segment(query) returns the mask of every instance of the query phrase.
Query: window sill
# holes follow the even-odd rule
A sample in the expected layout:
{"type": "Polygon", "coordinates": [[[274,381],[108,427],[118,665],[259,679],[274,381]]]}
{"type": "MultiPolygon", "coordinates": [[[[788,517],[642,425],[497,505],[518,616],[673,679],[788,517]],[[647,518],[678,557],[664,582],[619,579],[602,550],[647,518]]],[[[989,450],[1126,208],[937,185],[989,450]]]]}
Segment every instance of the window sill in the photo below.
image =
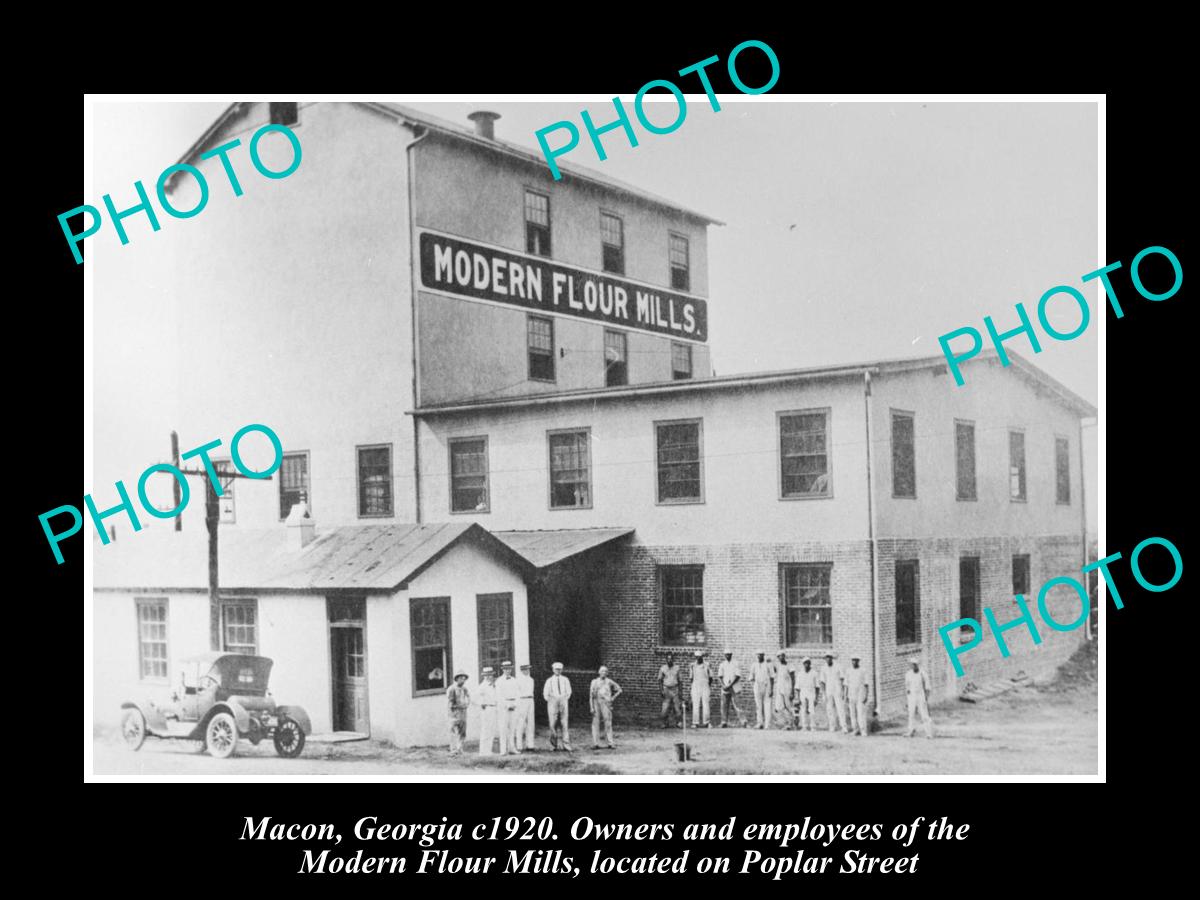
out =
{"type": "Polygon", "coordinates": [[[923,643],[915,643],[898,646],[895,651],[895,656],[903,656],[921,652],[923,647],[923,643]]]}
{"type": "Polygon", "coordinates": [[[659,654],[672,654],[678,657],[682,655],[692,656],[699,650],[706,656],[710,655],[706,644],[676,645],[666,644],[662,644],[653,648],[653,652],[659,654]]]}
{"type": "Polygon", "coordinates": [[[956,497],[956,502],[978,502],[978,497],[956,497]]]}
{"type": "Polygon", "coordinates": [[[371,519],[394,518],[396,514],[393,512],[388,512],[384,513],[359,513],[357,518],[364,519],[371,519]]]}
{"type": "Polygon", "coordinates": [[[663,500],[656,501],[656,506],[676,506],[703,505],[706,501],[702,498],[697,499],[663,500]]]}
{"type": "Polygon", "coordinates": [[[550,506],[549,511],[553,512],[562,511],[585,510],[589,510],[593,508],[591,503],[585,505],[563,506],[550,506]]]}
{"type": "Polygon", "coordinates": [[[450,509],[450,515],[469,515],[474,514],[478,515],[490,513],[490,508],[483,509],[459,510],[450,509]]]}
{"type": "Polygon", "coordinates": [[[434,689],[419,691],[414,691],[412,695],[414,699],[428,697],[440,697],[445,695],[446,688],[437,688],[439,689],[434,689]]]}
{"type": "Polygon", "coordinates": [[[1025,504],[1029,502],[1027,498],[1018,498],[1010,497],[1010,502],[1013,503],[1025,504]]]}
{"type": "Polygon", "coordinates": [[[910,500],[916,500],[917,498],[916,494],[910,495],[903,495],[893,494],[891,499],[910,500]]]}
{"type": "Polygon", "coordinates": [[[781,501],[793,501],[798,500],[802,501],[813,500],[822,500],[833,499],[832,491],[827,493],[813,494],[780,495],[778,499],[781,501]]]}

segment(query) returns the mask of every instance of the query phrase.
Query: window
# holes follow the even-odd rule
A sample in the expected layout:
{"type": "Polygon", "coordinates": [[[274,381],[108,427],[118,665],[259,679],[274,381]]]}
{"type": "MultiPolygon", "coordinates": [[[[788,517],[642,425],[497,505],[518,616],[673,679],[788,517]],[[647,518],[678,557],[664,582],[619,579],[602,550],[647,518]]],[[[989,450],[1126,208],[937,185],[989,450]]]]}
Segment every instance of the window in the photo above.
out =
{"type": "Polygon", "coordinates": [[[700,437],[700,421],[656,423],[657,453],[657,503],[677,503],[702,502],[702,471],[700,437]]]}
{"type": "Polygon", "coordinates": [[[623,275],[625,271],[624,252],[623,223],[619,217],[601,211],[602,267],[604,271],[623,275]]]}
{"type": "Polygon", "coordinates": [[[1015,501],[1023,501],[1027,499],[1026,492],[1025,434],[1021,431],[1009,431],[1009,446],[1010,500],[1015,501]]]}
{"type": "Polygon", "coordinates": [[[138,629],[139,675],[140,679],[168,679],[167,633],[167,598],[136,598],[136,606],[138,629]]]}
{"type": "Polygon", "coordinates": [[[529,379],[533,380],[554,382],[555,378],[554,339],[553,319],[530,315],[527,320],[528,364],[529,379]]]}
{"type": "MultiPolygon", "coordinates": [[[[235,487],[236,478],[225,479],[221,478],[222,494],[218,499],[219,521],[223,523],[234,524],[236,520],[235,487]]],[[[233,471],[232,462],[228,459],[212,458],[214,469],[220,476],[233,471]]]]}
{"type": "Polygon", "coordinates": [[[279,125],[292,126],[298,123],[298,104],[294,102],[289,103],[269,103],[269,107],[270,123],[279,125]]]}
{"type": "Polygon", "coordinates": [[[806,564],[802,565],[786,565],[782,567],[782,581],[786,643],[789,647],[833,646],[832,624],[832,612],[830,590],[832,564],[806,564]]]}
{"type": "MultiPolygon", "coordinates": [[[[971,556],[960,557],[959,576],[959,618],[969,618],[978,620],[980,589],[980,558],[971,556]]],[[[965,642],[974,634],[974,628],[965,625],[960,628],[961,640],[965,642]]]]}
{"type": "Polygon", "coordinates": [[[688,238],[670,232],[669,237],[669,251],[670,279],[672,289],[687,291],[690,290],[690,272],[688,238]]]}
{"type": "Polygon", "coordinates": [[[896,644],[908,644],[919,643],[920,602],[919,597],[919,562],[915,560],[897,560],[895,564],[896,644]]]}
{"type": "Polygon", "coordinates": [[[1070,460],[1069,439],[1064,437],[1055,437],[1056,501],[1060,504],[1070,504],[1070,460]]]}
{"type": "Polygon", "coordinates": [[[508,593],[477,595],[477,614],[480,669],[490,664],[499,674],[501,661],[507,660],[515,662],[514,657],[512,594],[508,593]]]}
{"type": "Polygon", "coordinates": [[[450,620],[450,597],[445,597],[431,598],[412,598],[410,602],[410,634],[412,649],[414,695],[443,692],[446,688],[451,667],[450,620]]]}
{"type": "MultiPolygon", "coordinates": [[[[308,452],[284,454],[279,473],[280,495],[280,519],[286,519],[294,505],[302,500],[309,501],[309,477],[308,452]]],[[[309,506],[310,515],[312,510],[310,501],[309,506]]]]}
{"type": "Polygon", "coordinates": [[[251,655],[257,655],[257,629],[256,600],[223,600],[221,606],[223,651],[251,655]]]}
{"type": "Polygon", "coordinates": [[[587,430],[564,431],[549,433],[550,508],[554,509],[561,508],[591,508],[590,479],[590,436],[587,430]]]}
{"type": "Polygon", "coordinates": [[[551,256],[551,243],[549,197],[539,193],[526,190],[524,206],[526,229],[526,253],[547,257],[551,256]]]}
{"type": "Polygon", "coordinates": [[[831,496],[828,448],[828,410],[820,410],[779,414],[780,455],[781,475],[780,489],[782,498],[810,498],[831,496]]]}
{"type": "Polygon", "coordinates": [[[622,332],[604,330],[604,351],[606,382],[606,386],[620,386],[628,383],[627,347],[627,336],[622,332]]]}
{"type": "Polygon", "coordinates": [[[672,342],[671,348],[672,366],[672,374],[673,380],[687,380],[692,378],[693,372],[692,347],[688,344],[672,342]]]}
{"type": "Polygon", "coordinates": [[[450,440],[451,512],[489,512],[487,441],[486,437],[455,439],[450,440]]]}
{"type": "Polygon", "coordinates": [[[358,498],[358,513],[359,517],[389,516],[393,515],[393,498],[391,461],[392,449],[389,445],[367,446],[357,448],[358,498]]]}
{"type": "Polygon", "coordinates": [[[1014,596],[1018,594],[1025,596],[1029,595],[1030,585],[1030,556],[1026,554],[1017,554],[1012,556],[1012,592],[1014,596]]]}
{"type": "Polygon", "coordinates": [[[893,480],[893,496],[899,498],[916,498],[915,467],[915,442],[913,414],[893,410],[891,432],[893,480]]]}
{"type": "Polygon", "coordinates": [[[662,614],[662,641],[668,645],[684,645],[701,644],[705,643],[703,597],[703,566],[667,566],[660,569],[662,614]]]}
{"type": "Polygon", "coordinates": [[[975,427],[973,423],[965,422],[956,422],[955,427],[956,453],[956,500],[976,500],[975,427]]]}

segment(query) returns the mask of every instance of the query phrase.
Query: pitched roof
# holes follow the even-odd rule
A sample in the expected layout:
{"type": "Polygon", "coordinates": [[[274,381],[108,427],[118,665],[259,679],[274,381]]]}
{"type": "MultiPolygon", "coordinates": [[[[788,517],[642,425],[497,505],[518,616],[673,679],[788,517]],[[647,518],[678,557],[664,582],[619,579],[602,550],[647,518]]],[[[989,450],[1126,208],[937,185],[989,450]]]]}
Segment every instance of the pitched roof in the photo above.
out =
{"type": "MultiPolygon", "coordinates": [[[[477,134],[473,129],[398,103],[360,101],[355,105],[363,106],[448,137],[495,151],[546,167],[545,159],[540,153],[522,145],[499,138],[485,138],[477,134]]],[[[567,183],[573,178],[668,209],[704,223],[720,225],[724,223],[707,215],[684,207],[672,201],[585,166],[558,160],[557,164],[567,183]]],[[[193,164],[200,153],[207,149],[226,122],[237,113],[242,103],[231,103],[177,162],[193,164]]]]}
{"type": "MultiPolygon", "coordinates": [[[[737,389],[757,385],[862,376],[865,370],[877,375],[933,368],[945,368],[947,364],[943,355],[903,359],[880,360],[802,368],[610,387],[587,388],[477,400],[464,400],[424,406],[406,412],[410,415],[429,418],[456,413],[588,401],[671,394],[687,394],[704,391],[737,389]]],[[[1013,351],[1009,350],[1010,368],[1083,418],[1097,416],[1096,407],[1013,351]]],[[[998,360],[996,352],[989,347],[968,363],[998,360]]]]}
{"type": "Polygon", "coordinates": [[[543,568],[633,533],[634,529],[630,527],[616,528],[598,528],[516,531],[498,531],[493,534],[537,568],[543,568]]]}
{"type": "MultiPolygon", "coordinates": [[[[342,526],[317,535],[308,545],[297,550],[287,549],[287,528],[263,530],[221,530],[219,541],[219,584],[222,591],[250,590],[257,591],[310,592],[345,589],[367,592],[392,592],[402,587],[455,545],[465,541],[483,547],[523,572],[530,563],[477,524],[455,523],[422,525],[409,524],[342,526]]],[[[129,535],[107,546],[94,549],[94,588],[100,590],[207,590],[207,534],[199,529],[178,533],[164,527],[129,535]]]]}

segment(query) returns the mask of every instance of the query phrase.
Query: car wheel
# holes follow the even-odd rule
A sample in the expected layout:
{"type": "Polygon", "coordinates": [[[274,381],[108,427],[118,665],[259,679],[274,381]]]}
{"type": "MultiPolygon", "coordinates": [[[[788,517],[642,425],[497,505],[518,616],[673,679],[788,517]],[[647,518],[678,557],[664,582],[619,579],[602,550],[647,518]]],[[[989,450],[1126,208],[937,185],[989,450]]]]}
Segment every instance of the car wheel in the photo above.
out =
{"type": "Polygon", "coordinates": [[[139,750],[145,741],[146,733],[146,723],[143,715],[139,709],[129,709],[122,719],[121,728],[122,736],[127,746],[132,750],[139,750]]]}
{"type": "Polygon", "coordinates": [[[216,758],[226,758],[232,755],[236,748],[238,733],[236,722],[231,714],[222,712],[213,716],[208,725],[205,732],[206,738],[205,742],[208,753],[216,758]]]}
{"type": "Polygon", "coordinates": [[[305,734],[298,722],[288,717],[282,717],[277,724],[274,735],[274,745],[279,756],[287,758],[294,758],[300,755],[305,744],[305,734]]]}

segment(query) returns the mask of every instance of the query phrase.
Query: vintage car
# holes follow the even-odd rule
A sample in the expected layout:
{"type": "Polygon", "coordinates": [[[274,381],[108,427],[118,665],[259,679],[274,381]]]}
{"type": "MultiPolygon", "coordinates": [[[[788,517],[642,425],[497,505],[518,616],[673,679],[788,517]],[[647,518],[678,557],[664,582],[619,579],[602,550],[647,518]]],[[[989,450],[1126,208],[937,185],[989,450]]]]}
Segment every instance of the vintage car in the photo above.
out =
{"type": "Polygon", "coordinates": [[[180,663],[181,675],[178,688],[165,703],[152,700],[122,703],[122,736],[130,749],[139,750],[147,736],[203,742],[208,752],[214,757],[225,758],[233,755],[239,738],[246,738],[256,745],[265,738],[272,739],[279,756],[294,758],[300,754],[312,729],[308,715],[302,707],[277,705],[267,689],[273,661],[269,658],[231,653],[209,652],[185,659],[180,663]]]}

